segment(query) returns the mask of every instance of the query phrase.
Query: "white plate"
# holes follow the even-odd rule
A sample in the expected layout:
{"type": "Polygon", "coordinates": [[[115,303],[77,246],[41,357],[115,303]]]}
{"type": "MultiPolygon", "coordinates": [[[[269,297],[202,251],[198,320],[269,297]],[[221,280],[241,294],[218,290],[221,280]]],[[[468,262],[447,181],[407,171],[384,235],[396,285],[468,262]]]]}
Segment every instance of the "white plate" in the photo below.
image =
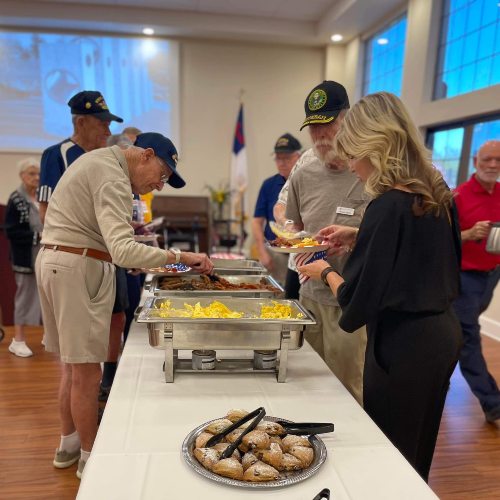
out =
{"type": "Polygon", "coordinates": [[[271,251],[279,253],[306,253],[323,251],[328,249],[330,247],[327,245],[317,245],[302,247],[278,247],[270,245],[268,247],[271,251]]]}
{"type": "Polygon", "coordinates": [[[151,274],[161,274],[174,275],[181,274],[187,272],[191,270],[191,268],[184,264],[181,263],[177,264],[168,264],[164,266],[155,268],[142,268],[141,271],[151,274]]]}

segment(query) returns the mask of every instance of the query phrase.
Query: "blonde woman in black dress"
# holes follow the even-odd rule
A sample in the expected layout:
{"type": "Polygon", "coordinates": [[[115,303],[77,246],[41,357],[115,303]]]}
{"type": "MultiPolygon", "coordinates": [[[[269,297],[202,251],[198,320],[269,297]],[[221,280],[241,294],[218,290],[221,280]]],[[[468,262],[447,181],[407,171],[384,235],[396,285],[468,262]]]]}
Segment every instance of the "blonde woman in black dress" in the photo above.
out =
{"type": "Polygon", "coordinates": [[[461,344],[460,326],[451,308],[451,303],[458,293],[459,281],[460,243],[451,194],[441,175],[432,165],[429,153],[402,102],[394,95],[383,92],[364,97],[346,114],[335,143],[338,156],[348,160],[351,168],[365,184],[366,191],[374,197],[367,208],[359,230],[332,225],[322,230],[319,236],[330,242],[333,251],[353,250],[341,276],[324,261],[317,261],[298,269],[314,279],[322,279],[337,297],[342,310],[340,326],[349,333],[366,324],[368,333],[364,378],[364,409],[424,479],[428,477],[449,381],[457,361],[461,344]]]}

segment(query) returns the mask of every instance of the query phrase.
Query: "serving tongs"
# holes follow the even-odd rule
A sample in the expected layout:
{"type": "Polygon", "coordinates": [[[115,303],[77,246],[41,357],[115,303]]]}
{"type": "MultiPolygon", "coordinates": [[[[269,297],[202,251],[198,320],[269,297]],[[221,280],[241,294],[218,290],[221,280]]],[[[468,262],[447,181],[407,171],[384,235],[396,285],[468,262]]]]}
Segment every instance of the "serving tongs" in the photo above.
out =
{"type": "Polygon", "coordinates": [[[253,419],[254,419],[244,430],[237,439],[224,450],[221,455],[221,459],[229,458],[241,443],[244,436],[254,429],[266,414],[264,407],[260,407],[249,413],[221,432],[215,435],[207,441],[205,447],[212,447],[218,443],[228,434],[238,428],[243,424],[253,419]]]}
{"type": "Polygon", "coordinates": [[[307,237],[311,237],[311,234],[305,231],[294,232],[287,228],[287,226],[293,226],[293,221],[286,221],[284,226],[282,226],[273,221],[270,221],[269,224],[271,231],[278,237],[295,243],[299,243],[302,239],[307,237]]]}
{"type": "Polygon", "coordinates": [[[287,434],[298,435],[313,435],[320,434],[329,433],[334,431],[334,423],[297,423],[278,420],[274,421],[279,424],[283,427],[287,434]]]}
{"type": "Polygon", "coordinates": [[[329,500],[330,498],[330,491],[328,488],[324,488],[320,493],[313,498],[313,500],[329,500]]]}

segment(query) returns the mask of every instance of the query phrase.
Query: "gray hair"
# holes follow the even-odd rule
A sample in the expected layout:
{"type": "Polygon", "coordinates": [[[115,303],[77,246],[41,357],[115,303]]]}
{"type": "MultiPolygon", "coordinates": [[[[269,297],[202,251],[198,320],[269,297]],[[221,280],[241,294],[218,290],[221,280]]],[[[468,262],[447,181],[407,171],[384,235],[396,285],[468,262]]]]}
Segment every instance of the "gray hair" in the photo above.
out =
{"type": "Polygon", "coordinates": [[[110,147],[116,145],[117,145],[123,149],[125,149],[132,145],[132,141],[125,135],[123,133],[121,134],[114,134],[108,137],[107,142],[107,146],[110,147]]]}
{"type": "Polygon", "coordinates": [[[40,162],[36,159],[33,157],[29,157],[22,160],[20,160],[17,164],[18,169],[20,174],[24,173],[27,170],[32,167],[40,168],[40,162]]]}

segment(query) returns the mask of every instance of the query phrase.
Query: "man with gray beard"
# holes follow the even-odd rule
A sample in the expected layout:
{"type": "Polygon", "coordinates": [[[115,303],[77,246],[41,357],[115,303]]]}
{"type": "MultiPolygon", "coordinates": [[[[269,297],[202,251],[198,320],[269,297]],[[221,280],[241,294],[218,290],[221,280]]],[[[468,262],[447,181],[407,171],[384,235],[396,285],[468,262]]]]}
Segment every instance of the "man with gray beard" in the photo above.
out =
{"type": "MultiPolygon", "coordinates": [[[[275,212],[285,212],[285,217],[294,221],[296,231],[303,230],[314,236],[321,229],[332,224],[359,227],[367,201],[363,185],[349,169],[347,165],[337,160],[333,153],[333,141],[349,105],[347,93],[342,85],[333,81],[324,81],[309,93],[305,102],[305,120],[301,128],[308,126],[313,147],[304,153],[290,176],[286,200],[280,196],[275,212]]],[[[318,324],[306,327],[305,337],[358,402],[362,405],[362,390],[363,370],[367,331],[363,328],[352,334],[344,331],[338,326],[341,310],[329,287],[320,281],[308,280],[302,283],[300,290],[300,302],[314,314],[318,324]]],[[[329,264],[341,273],[347,257],[345,251],[327,257],[329,264]]]]}

